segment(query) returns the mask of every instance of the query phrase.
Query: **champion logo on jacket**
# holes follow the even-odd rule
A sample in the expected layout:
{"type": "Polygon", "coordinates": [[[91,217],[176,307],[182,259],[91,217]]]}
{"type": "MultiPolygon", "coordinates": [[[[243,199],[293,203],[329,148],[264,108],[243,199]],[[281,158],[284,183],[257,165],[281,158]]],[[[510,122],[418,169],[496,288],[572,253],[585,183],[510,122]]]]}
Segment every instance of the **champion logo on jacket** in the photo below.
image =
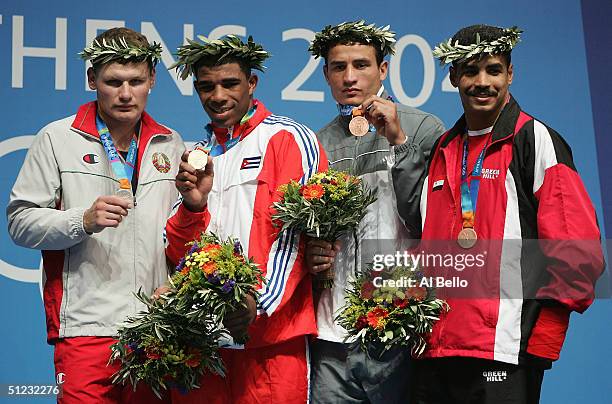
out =
{"type": "Polygon", "coordinates": [[[93,153],[91,153],[83,155],[82,160],[86,163],[90,164],[94,164],[99,163],[100,160],[99,156],[93,153]]]}

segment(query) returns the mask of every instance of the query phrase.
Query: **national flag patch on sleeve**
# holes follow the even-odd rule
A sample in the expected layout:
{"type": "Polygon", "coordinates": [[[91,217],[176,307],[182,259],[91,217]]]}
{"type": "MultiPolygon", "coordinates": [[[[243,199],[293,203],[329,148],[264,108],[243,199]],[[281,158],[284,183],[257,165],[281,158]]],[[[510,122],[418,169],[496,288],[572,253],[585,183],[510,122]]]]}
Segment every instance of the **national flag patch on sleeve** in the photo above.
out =
{"type": "Polygon", "coordinates": [[[432,191],[432,192],[436,191],[441,190],[444,184],[444,179],[440,179],[433,182],[432,191]]]}
{"type": "Polygon", "coordinates": [[[255,157],[247,157],[243,159],[241,165],[240,170],[258,168],[260,165],[262,157],[261,156],[257,156],[255,157]]]}

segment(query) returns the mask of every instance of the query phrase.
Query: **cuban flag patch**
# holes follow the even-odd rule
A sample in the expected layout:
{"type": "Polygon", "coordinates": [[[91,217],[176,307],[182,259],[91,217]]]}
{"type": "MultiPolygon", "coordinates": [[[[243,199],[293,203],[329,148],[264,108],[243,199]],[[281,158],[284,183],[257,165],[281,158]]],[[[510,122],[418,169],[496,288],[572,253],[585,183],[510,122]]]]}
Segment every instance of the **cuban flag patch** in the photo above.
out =
{"type": "Polygon", "coordinates": [[[243,159],[241,165],[240,170],[258,168],[260,165],[262,157],[261,156],[257,156],[255,157],[247,157],[243,159]]]}

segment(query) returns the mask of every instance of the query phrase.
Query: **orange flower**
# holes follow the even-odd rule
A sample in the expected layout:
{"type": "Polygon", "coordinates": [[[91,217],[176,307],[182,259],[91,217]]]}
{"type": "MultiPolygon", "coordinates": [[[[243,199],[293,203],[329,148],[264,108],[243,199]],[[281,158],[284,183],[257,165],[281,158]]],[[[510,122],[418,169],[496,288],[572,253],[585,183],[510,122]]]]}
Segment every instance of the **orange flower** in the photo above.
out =
{"type": "Polygon", "coordinates": [[[369,325],[373,328],[378,329],[382,328],[384,324],[381,320],[388,317],[389,312],[385,309],[380,307],[376,307],[367,313],[367,320],[369,325]]]}
{"type": "Polygon", "coordinates": [[[209,275],[213,273],[216,269],[216,264],[213,262],[210,262],[203,264],[202,269],[203,270],[205,274],[209,275]]]}
{"type": "Polygon", "coordinates": [[[186,275],[188,274],[190,269],[188,268],[190,267],[185,266],[180,272],[182,273],[180,274],[186,275]]]}
{"type": "Polygon", "coordinates": [[[221,249],[221,246],[218,244],[210,244],[204,247],[203,247],[201,251],[204,252],[215,252],[221,249]]]}
{"type": "Polygon", "coordinates": [[[322,197],[324,194],[324,189],[321,185],[317,184],[302,187],[302,194],[304,198],[308,200],[322,197]]]}

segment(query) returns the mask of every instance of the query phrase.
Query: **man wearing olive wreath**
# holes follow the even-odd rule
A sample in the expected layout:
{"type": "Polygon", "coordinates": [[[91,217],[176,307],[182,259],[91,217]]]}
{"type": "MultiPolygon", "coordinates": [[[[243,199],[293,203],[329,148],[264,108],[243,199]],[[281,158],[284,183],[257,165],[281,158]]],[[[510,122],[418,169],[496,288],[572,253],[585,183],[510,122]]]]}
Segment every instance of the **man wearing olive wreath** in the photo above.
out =
{"type": "MultiPolygon", "coordinates": [[[[461,29],[452,38],[436,47],[434,54],[443,64],[450,63],[450,81],[459,91],[464,114],[434,145],[421,196],[422,238],[425,246],[429,240],[443,240],[468,252],[488,250],[486,273],[468,287],[473,295],[446,299],[451,308],[433,327],[423,359],[416,361],[413,402],[418,403],[538,403],[543,375],[559,357],[572,310],[582,313],[594,300],[594,284],[603,269],[600,235],[594,208],[574,165],[570,148],[557,132],[522,110],[508,90],[514,78],[511,52],[523,32],[514,27],[506,29],[484,25],[475,25],[461,29]],[[486,293],[477,295],[479,287],[486,293]]],[[[404,173],[394,172],[395,187],[401,187],[404,173]]],[[[398,194],[398,204],[407,206],[414,202],[398,194]]],[[[405,220],[421,219],[412,215],[405,220]]]]}
{"type": "Polygon", "coordinates": [[[157,123],[144,111],[149,93],[155,82],[155,67],[161,55],[161,45],[149,43],[144,35],[125,28],[113,28],[101,34],[79,55],[92,64],[87,73],[89,87],[97,92],[96,101],[82,105],[75,115],[51,123],[40,130],[30,148],[11,194],[7,210],[9,233],[18,245],[42,250],[45,283],[43,293],[49,343],[54,345],[55,369],[63,391],[57,400],[62,403],[115,402],[157,402],[149,387],[141,386],[134,393],[131,386],[112,385],[111,379],[120,364],[107,364],[119,323],[143,308],[133,294],[141,289],[150,293],[167,279],[164,245],[161,234],[177,194],[173,183],[184,147],[181,137],[174,131],[157,123]]]}
{"type": "Polygon", "coordinates": [[[213,41],[199,35],[200,41],[190,41],[178,50],[177,65],[183,78],[193,75],[195,87],[203,107],[211,122],[207,125],[205,137],[196,150],[184,153],[176,183],[182,197],[175,213],[167,222],[168,257],[175,263],[185,254],[185,243],[195,238],[202,230],[210,231],[224,238],[231,236],[241,241],[247,255],[259,264],[266,280],[256,299],[250,296],[245,300],[245,308],[232,314],[224,323],[232,334],[248,332],[249,339],[245,346],[233,346],[220,350],[227,369],[225,378],[207,375],[201,381],[201,389],[192,391],[188,395],[174,394],[173,398],[180,402],[229,403],[305,403],[308,395],[308,336],[316,334],[310,275],[303,263],[303,245],[300,235],[290,229],[281,233],[272,223],[272,204],[280,200],[279,187],[293,180],[304,184],[316,171],[327,169],[327,160],[313,132],[305,126],[288,118],[272,114],[254,94],[259,79],[251,69],[263,70],[263,61],[270,55],[250,37],[244,42],[234,35],[213,41]],[[209,157],[201,159],[203,150],[209,150],[209,157]]]}
{"type": "MultiPolygon", "coordinates": [[[[358,347],[345,340],[348,332],[334,321],[334,317],[346,302],[346,289],[361,267],[361,254],[367,243],[387,239],[387,243],[418,236],[405,227],[395,209],[395,199],[390,169],[401,160],[404,172],[411,173],[401,184],[402,192],[415,200],[419,199],[420,185],[432,145],[445,129],[437,117],[413,108],[396,103],[389,97],[382,84],[388,73],[388,61],[383,59],[394,52],[395,34],[386,27],[378,27],[359,20],[326,27],[316,35],[309,49],[315,57],[323,57],[325,61],[323,72],[337,103],[339,114],[316,134],[328,155],[330,168],[346,171],[361,178],[364,183],[376,192],[377,201],[370,206],[356,233],[342,238],[335,247],[322,240],[309,240],[306,250],[306,259],[312,273],[320,273],[333,267],[334,288],[322,290],[317,303],[317,323],[319,334],[311,348],[312,359],[311,386],[313,403],[402,403],[407,398],[411,366],[409,350],[393,350],[380,357],[370,357],[358,347]]],[[[416,226],[415,233],[420,232],[420,226],[416,226]]],[[[405,212],[408,217],[414,212],[405,212]]]]}

